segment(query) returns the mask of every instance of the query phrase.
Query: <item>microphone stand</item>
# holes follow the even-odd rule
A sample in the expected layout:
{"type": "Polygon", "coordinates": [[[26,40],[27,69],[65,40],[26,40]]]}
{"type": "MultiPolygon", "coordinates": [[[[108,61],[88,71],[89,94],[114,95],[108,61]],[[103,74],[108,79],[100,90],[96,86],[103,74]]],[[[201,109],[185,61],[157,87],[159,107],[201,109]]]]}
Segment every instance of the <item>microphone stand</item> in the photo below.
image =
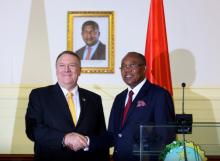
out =
{"type": "MultiPolygon", "coordinates": [[[[184,124],[182,124],[183,132],[183,143],[184,153],[184,157],[185,161],[188,161],[187,156],[186,148],[185,141],[185,129],[184,131],[185,127],[184,129],[184,124]]],[[[182,85],[183,90],[181,91],[183,91],[182,95],[183,93],[182,102],[182,114],[184,115],[185,114],[184,111],[184,89],[186,84],[183,82],[182,85]]]]}

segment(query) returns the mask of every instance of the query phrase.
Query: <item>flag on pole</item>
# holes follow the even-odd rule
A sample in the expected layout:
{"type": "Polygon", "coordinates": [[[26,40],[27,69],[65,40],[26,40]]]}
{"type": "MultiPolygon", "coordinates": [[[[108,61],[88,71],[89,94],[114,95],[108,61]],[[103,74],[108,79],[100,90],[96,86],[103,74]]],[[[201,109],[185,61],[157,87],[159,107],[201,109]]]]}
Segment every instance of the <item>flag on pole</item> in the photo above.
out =
{"type": "Polygon", "coordinates": [[[146,76],[148,80],[152,83],[156,84],[168,90],[171,95],[173,95],[171,76],[170,67],[167,38],[166,31],[165,17],[164,13],[163,0],[151,0],[150,10],[149,15],[148,26],[146,42],[145,51],[145,56],[147,64],[147,69],[146,76]]]}

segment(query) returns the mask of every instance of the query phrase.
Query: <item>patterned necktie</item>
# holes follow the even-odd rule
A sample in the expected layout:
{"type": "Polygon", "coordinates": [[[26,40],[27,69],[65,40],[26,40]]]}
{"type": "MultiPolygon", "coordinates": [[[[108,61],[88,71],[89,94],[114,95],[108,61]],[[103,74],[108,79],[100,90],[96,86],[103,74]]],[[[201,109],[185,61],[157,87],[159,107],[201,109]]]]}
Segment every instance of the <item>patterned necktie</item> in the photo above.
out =
{"type": "Polygon", "coordinates": [[[76,112],[76,110],[73,99],[73,93],[69,92],[68,92],[67,96],[67,100],[68,104],[71,114],[73,120],[75,125],[76,125],[77,121],[76,112]]]}
{"type": "Polygon", "coordinates": [[[129,95],[128,100],[124,108],[123,116],[122,125],[123,128],[124,123],[126,119],[126,116],[130,107],[132,102],[132,98],[133,94],[134,94],[132,90],[129,92],[129,95]]]}
{"type": "Polygon", "coordinates": [[[91,49],[93,48],[89,47],[88,46],[87,51],[88,49],[87,54],[85,59],[88,60],[90,59],[91,49]]]}

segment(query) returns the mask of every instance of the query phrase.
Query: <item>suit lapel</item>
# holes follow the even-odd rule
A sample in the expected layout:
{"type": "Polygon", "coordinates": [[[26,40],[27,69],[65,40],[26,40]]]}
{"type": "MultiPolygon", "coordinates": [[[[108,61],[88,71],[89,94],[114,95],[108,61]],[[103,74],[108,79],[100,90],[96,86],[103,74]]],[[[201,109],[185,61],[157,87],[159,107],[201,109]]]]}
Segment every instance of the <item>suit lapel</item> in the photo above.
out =
{"type": "Polygon", "coordinates": [[[118,106],[117,110],[118,109],[116,113],[114,114],[119,115],[115,117],[116,121],[115,119],[115,126],[119,126],[118,127],[117,129],[121,129],[122,127],[123,112],[124,112],[125,103],[127,92],[129,90],[125,90],[125,92],[124,90],[120,97],[118,103],[117,108],[118,106]]]}
{"type": "MultiPolygon", "coordinates": [[[[133,101],[129,110],[127,114],[127,116],[126,120],[124,124],[125,127],[126,125],[127,120],[129,120],[129,118],[134,112],[137,105],[138,100],[139,100],[146,96],[148,91],[148,89],[150,85],[150,84],[147,80],[145,83],[141,88],[137,95],[133,101]]],[[[126,94],[125,97],[126,99],[126,94]]]]}
{"type": "Polygon", "coordinates": [[[99,42],[99,44],[96,50],[95,51],[95,52],[91,59],[94,60],[102,60],[106,59],[105,56],[106,55],[105,52],[106,52],[105,49],[104,44],[101,43],[103,42],[99,42]]]}
{"type": "Polygon", "coordinates": [[[75,128],[74,123],[72,119],[71,114],[69,110],[68,104],[67,103],[66,98],[63,93],[59,85],[58,84],[57,82],[54,86],[52,94],[53,96],[53,98],[52,98],[54,102],[54,108],[56,108],[56,111],[60,112],[61,116],[63,113],[63,121],[65,125],[64,127],[68,125],[72,126],[71,127],[71,128],[75,128]]]}
{"type": "Polygon", "coordinates": [[[79,86],[78,91],[79,89],[79,94],[80,106],[81,110],[79,118],[77,124],[78,127],[81,121],[82,121],[85,116],[86,111],[87,99],[81,88],[79,86]]]}

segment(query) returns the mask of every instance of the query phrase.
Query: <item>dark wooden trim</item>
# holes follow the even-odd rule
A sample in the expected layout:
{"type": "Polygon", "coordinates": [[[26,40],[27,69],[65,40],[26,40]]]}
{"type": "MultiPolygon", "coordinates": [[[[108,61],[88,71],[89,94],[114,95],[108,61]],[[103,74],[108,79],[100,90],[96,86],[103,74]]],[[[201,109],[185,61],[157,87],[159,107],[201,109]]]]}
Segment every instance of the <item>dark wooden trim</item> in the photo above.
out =
{"type": "Polygon", "coordinates": [[[216,156],[207,156],[208,160],[209,161],[220,161],[220,155],[216,156]]]}
{"type": "Polygon", "coordinates": [[[33,154],[0,154],[0,161],[33,161],[33,154]]]}
{"type": "MultiPolygon", "coordinates": [[[[33,155],[31,154],[0,154],[0,161],[33,161],[33,155]]],[[[208,160],[209,161],[220,161],[220,155],[216,156],[207,156],[208,160]]],[[[110,161],[113,161],[112,156],[110,161]]]]}

